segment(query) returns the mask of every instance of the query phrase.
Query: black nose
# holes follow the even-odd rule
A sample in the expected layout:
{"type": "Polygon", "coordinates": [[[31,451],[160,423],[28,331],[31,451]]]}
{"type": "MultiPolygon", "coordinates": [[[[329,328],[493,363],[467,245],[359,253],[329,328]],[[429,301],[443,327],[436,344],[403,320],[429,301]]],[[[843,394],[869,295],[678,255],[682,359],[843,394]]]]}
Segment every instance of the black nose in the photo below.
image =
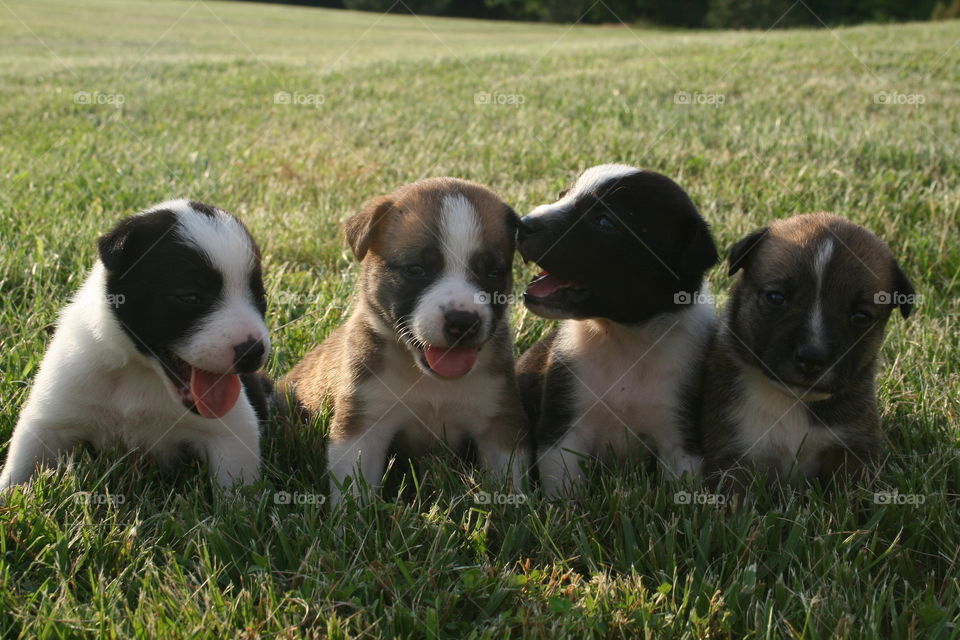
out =
{"type": "Polygon", "coordinates": [[[451,343],[456,342],[462,343],[478,335],[480,330],[481,321],[478,313],[470,311],[447,311],[444,317],[444,335],[451,343]]]}
{"type": "Polygon", "coordinates": [[[534,232],[536,225],[536,221],[534,217],[528,215],[523,217],[519,220],[518,233],[518,237],[522,238],[534,232]]]}
{"type": "Polygon", "coordinates": [[[816,374],[822,372],[826,367],[828,355],[825,349],[818,345],[809,343],[799,345],[796,349],[794,355],[795,362],[799,370],[805,374],[816,374]]]}
{"type": "Polygon", "coordinates": [[[260,340],[250,338],[242,343],[238,344],[234,346],[235,360],[235,367],[238,372],[246,373],[255,371],[262,366],[265,353],[265,344],[260,340]]]}

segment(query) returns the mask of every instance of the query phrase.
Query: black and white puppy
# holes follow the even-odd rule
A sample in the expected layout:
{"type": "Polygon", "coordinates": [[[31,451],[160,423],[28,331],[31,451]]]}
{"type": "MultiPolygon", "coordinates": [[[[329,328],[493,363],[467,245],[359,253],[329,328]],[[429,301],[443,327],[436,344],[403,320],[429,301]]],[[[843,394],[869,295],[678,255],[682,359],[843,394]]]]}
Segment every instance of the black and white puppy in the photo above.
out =
{"type": "Polygon", "coordinates": [[[285,376],[279,384],[309,415],[316,415],[328,401],[333,411],[328,444],[328,467],[331,478],[331,505],[339,501],[346,478],[354,478],[349,491],[359,496],[359,476],[373,489],[379,486],[391,448],[416,455],[444,443],[455,449],[472,441],[482,464],[502,477],[510,477],[518,487],[528,454],[523,450],[526,424],[516,385],[507,303],[511,285],[517,216],[495,193],[478,184],[452,178],[433,178],[409,184],[375,200],[346,222],[346,237],[362,268],[354,308],[349,318],[285,376]]]}
{"type": "Polygon", "coordinates": [[[705,472],[716,480],[726,475],[740,491],[751,470],[775,480],[831,479],[837,471],[858,472],[880,450],[880,422],[874,387],[877,356],[890,312],[897,307],[905,318],[912,310],[914,290],[886,245],[869,231],[844,219],[822,212],[779,220],[743,238],[730,250],[729,275],[742,271],[708,353],[700,422],[705,454],[705,472]]]}
{"type": "Polygon", "coordinates": [[[718,259],[709,228],[683,189],[662,174],[622,165],[602,165],[588,169],[552,204],[539,206],[521,220],[518,249],[524,258],[536,262],[544,271],[526,288],[525,305],[541,317],[566,319],[558,328],[528,350],[517,364],[523,402],[534,429],[541,482],[546,495],[555,495],[582,477],[582,457],[610,454],[623,461],[651,449],[672,474],[699,472],[700,462],[681,419],[682,387],[698,375],[702,354],[714,322],[713,304],[703,285],[703,275],[718,259]]]}
{"type": "Polygon", "coordinates": [[[270,344],[264,321],[265,303],[258,247],[240,220],[219,209],[201,203],[181,200],[166,202],[125,219],[98,241],[99,259],[75,297],[61,312],[57,327],[16,426],[0,481],[0,489],[28,481],[39,463],[49,463],[74,444],[85,440],[100,449],[114,441],[169,459],[185,447],[208,461],[211,476],[222,486],[251,482],[259,478],[259,417],[265,417],[269,382],[251,373],[263,366],[270,344]]]}

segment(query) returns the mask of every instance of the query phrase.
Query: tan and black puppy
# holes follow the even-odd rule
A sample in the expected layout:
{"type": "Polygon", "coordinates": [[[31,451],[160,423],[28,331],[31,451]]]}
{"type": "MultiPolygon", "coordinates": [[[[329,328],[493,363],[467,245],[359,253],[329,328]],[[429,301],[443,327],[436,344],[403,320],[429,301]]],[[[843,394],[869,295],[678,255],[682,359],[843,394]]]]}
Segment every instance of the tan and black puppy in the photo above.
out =
{"type": "Polygon", "coordinates": [[[700,426],[705,454],[705,471],[717,480],[725,474],[738,485],[752,469],[775,480],[828,479],[836,470],[856,471],[880,449],[880,424],[874,385],[877,357],[888,316],[896,306],[905,318],[912,310],[914,291],[886,245],[869,231],[844,219],[824,213],[812,213],[774,222],[737,242],[729,254],[729,275],[743,271],[732,290],[731,299],[708,352],[700,426]]]}
{"type": "Polygon", "coordinates": [[[620,465],[644,459],[651,450],[672,476],[699,473],[700,464],[690,423],[683,419],[684,392],[700,375],[703,353],[713,329],[714,315],[712,300],[703,287],[703,276],[718,257],[708,226],[684,190],[665,175],[624,165],[610,164],[588,168],[555,202],[539,206],[521,220],[519,253],[544,269],[525,291],[525,305],[542,317],[563,319],[558,328],[528,350],[518,362],[518,381],[536,441],[539,476],[545,495],[554,496],[579,484],[584,458],[614,458],[620,465]]]}
{"type": "Polygon", "coordinates": [[[310,414],[319,412],[325,399],[330,400],[333,412],[328,449],[328,467],[331,478],[331,503],[338,502],[345,478],[355,476],[349,490],[356,496],[360,487],[355,475],[358,471],[370,488],[378,488],[392,444],[413,455],[443,443],[455,448],[472,440],[483,465],[519,483],[526,457],[521,448],[526,426],[515,382],[511,335],[506,306],[511,286],[517,215],[499,197],[481,185],[453,178],[433,178],[410,184],[374,201],[346,222],[346,236],[361,266],[359,289],[351,317],[310,353],[280,382],[310,414]]]}

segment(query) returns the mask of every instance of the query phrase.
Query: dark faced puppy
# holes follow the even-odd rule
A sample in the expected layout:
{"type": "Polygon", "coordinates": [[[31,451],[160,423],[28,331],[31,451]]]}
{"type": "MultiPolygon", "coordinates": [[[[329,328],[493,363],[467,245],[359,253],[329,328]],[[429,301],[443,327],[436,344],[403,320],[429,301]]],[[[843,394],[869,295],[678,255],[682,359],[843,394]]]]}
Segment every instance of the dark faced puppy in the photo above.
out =
{"type": "Polygon", "coordinates": [[[80,440],[103,446],[113,440],[169,459],[185,445],[209,461],[211,475],[222,485],[255,480],[259,474],[259,432],[257,418],[265,419],[270,382],[252,375],[264,362],[270,345],[264,321],[265,301],[258,248],[242,223],[225,211],[200,203],[181,200],[166,202],[123,220],[98,241],[99,259],[75,298],[65,307],[17,425],[0,481],[0,488],[27,481],[38,463],[48,462],[80,440]]]}
{"type": "MultiPolygon", "coordinates": [[[[514,448],[522,442],[525,423],[514,379],[511,333],[507,323],[506,304],[511,285],[511,265],[515,244],[516,214],[493,193],[479,184],[451,178],[435,178],[410,184],[376,200],[346,222],[346,237],[362,266],[355,308],[349,319],[280,381],[309,413],[318,413],[325,399],[332,401],[333,412],[328,453],[332,499],[337,502],[345,478],[359,471],[369,487],[378,487],[390,445],[401,444],[414,453],[445,443],[455,447],[472,440],[484,465],[519,482],[523,454],[514,455],[514,448]]],[[[361,485],[353,481],[350,488],[355,494],[361,485]]]]}
{"type": "Polygon", "coordinates": [[[525,292],[525,303],[531,311],[548,318],[602,318],[621,324],[638,324],[662,313],[676,310],[686,303],[677,294],[698,291],[705,270],[717,262],[717,255],[709,230],[685,191],[663,174],[621,165],[602,165],[586,170],[573,186],[563,191],[556,202],[538,207],[523,219],[519,237],[522,256],[537,263],[544,270],[525,292]]]}
{"type": "Polygon", "coordinates": [[[730,302],[708,355],[701,421],[707,471],[713,475],[750,467],[775,478],[830,478],[839,468],[858,469],[880,449],[880,423],[874,388],[876,361],[888,316],[896,306],[905,318],[911,311],[915,292],[886,245],[869,231],[835,216],[819,212],[778,221],[740,240],[730,252],[730,275],[744,271],[733,288],[730,302]]]}
{"type": "Polygon", "coordinates": [[[524,405],[534,426],[541,480],[548,495],[554,495],[581,476],[581,458],[611,452],[622,460],[650,450],[675,474],[699,470],[699,458],[690,450],[680,417],[681,387],[699,371],[700,356],[714,319],[712,302],[702,286],[704,273],[718,258],[708,227],[685,192],[675,182],[660,174],[622,165],[602,165],[587,170],[554,203],[538,207],[520,221],[519,249],[524,258],[535,262],[545,270],[529,285],[524,299],[528,309],[544,317],[567,319],[559,328],[531,348],[519,362],[518,371],[524,405]]]}

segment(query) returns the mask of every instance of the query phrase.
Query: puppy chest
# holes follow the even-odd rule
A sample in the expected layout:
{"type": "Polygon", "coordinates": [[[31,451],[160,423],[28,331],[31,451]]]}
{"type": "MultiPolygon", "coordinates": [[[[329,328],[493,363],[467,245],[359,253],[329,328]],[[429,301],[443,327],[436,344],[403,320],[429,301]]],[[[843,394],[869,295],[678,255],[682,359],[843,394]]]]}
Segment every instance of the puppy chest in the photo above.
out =
{"type": "MultiPolygon", "coordinates": [[[[204,433],[206,422],[198,419],[184,407],[178,405],[152,371],[129,369],[102,375],[83,389],[87,401],[76,410],[79,426],[85,439],[101,449],[120,441],[127,449],[140,449],[153,454],[166,455],[169,449],[178,449],[182,443],[193,441],[204,433]]],[[[211,431],[220,425],[219,421],[212,421],[209,425],[211,431]]]]}
{"type": "Polygon", "coordinates": [[[159,411],[164,412],[173,401],[165,387],[154,372],[147,370],[135,370],[115,373],[104,376],[98,383],[97,395],[91,395],[91,400],[108,405],[118,417],[118,421],[122,423],[130,422],[135,418],[142,421],[144,415],[150,415],[159,411]]]}
{"type": "Polygon", "coordinates": [[[773,466],[784,474],[796,465],[796,470],[806,475],[816,473],[820,456],[825,448],[837,444],[839,440],[830,428],[817,422],[802,403],[777,391],[757,395],[748,392],[747,399],[734,412],[734,418],[737,424],[738,444],[745,457],[767,466],[773,466]]]}
{"type": "Polygon", "coordinates": [[[675,430],[675,410],[679,387],[679,374],[673,367],[665,367],[659,362],[618,362],[601,363],[597,366],[584,366],[578,373],[578,417],[582,424],[593,431],[598,444],[616,445],[623,437],[626,430],[637,436],[652,436],[658,440],[661,435],[675,430]]]}
{"type": "Polygon", "coordinates": [[[422,376],[409,380],[391,376],[382,376],[378,379],[363,384],[361,397],[363,409],[362,423],[355,426],[360,429],[374,429],[386,434],[401,434],[407,443],[420,448],[430,448],[444,441],[455,444],[488,428],[490,421],[496,414],[503,400],[495,380],[476,380],[442,381],[422,376]]]}
{"type": "Polygon", "coordinates": [[[84,439],[99,449],[111,447],[119,442],[125,450],[137,450],[155,456],[164,457],[180,451],[183,445],[196,442],[203,438],[205,430],[197,429],[197,418],[176,406],[168,398],[167,403],[174,409],[168,411],[163,405],[151,407],[125,408],[106,406],[90,416],[84,439]]]}

